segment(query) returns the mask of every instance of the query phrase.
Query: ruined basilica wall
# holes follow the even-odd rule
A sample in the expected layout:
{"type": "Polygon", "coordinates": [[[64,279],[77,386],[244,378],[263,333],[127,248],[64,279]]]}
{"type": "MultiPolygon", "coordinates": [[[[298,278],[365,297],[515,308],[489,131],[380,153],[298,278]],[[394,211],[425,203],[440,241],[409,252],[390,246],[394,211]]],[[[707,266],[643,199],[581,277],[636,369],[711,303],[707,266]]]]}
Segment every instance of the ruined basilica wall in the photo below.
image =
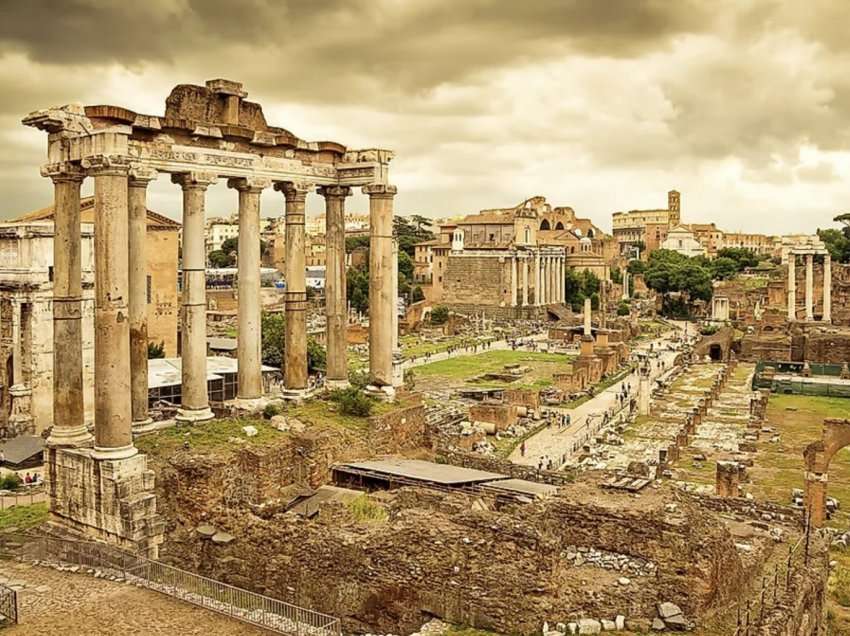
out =
{"type": "Polygon", "coordinates": [[[510,262],[498,255],[462,255],[454,255],[448,259],[443,281],[444,287],[443,301],[447,304],[461,304],[491,306],[501,306],[510,304],[511,286],[510,262]]]}

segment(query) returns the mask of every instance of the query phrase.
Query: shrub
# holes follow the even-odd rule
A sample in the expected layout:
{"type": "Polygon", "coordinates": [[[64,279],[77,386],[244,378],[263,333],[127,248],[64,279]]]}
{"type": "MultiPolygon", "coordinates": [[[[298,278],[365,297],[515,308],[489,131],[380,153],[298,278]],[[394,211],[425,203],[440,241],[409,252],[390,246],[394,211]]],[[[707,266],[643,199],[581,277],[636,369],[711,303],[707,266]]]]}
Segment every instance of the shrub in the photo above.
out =
{"type": "Polygon", "coordinates": [[[22,484],[22,480],[18,474],[14,473],[9,473],[0,478],[0,489],[13,491],[19,488],[22,484]]]}
{"type": "Polygon", "coordinates": [[[710,336],[716,334],[718,331],[718,327],[713,325],[707,325],[700,328],[700,333],[705,336],[710,336]]]}
{"type": "Polygon", "coordinates": [[[629,315],[630,311],[630,304],[626,301],[622,301],[618,304],[617,311],[617,316],[625,316],[629,315]]]}
{"type": "Polygon", "coordinates": [[[430,315],[430,320],[431,324],[437,325],[441,325],[446,323],[448,319],[449,315],[449,309],[445,306],[441,305],[433,308],[433,309],[430,315]]]}
{"type": "Polygon", "coordinates": [[[275,416],[280,415],[282,411],[280,406],[274,403],[270,403],[265,406],[263,412],[265,419],[270,419],[275,416]]]}
{"type": "Polygon", "coordinates": [[[368,417],[371,413],[373,405],[373,401],[358,388],[353,386],[345,389],[338,389],[331,392],[330,399],[339,404],[341,414],[359,417],[368,417]]]}
{"type": "Polygon", "coordinates": [[[164,341],[162,341],[158,344],[153,342],[148,342],[148,351],[147,355],[148,359],[161,359],[165,357],[164,348],[164,341]]]}

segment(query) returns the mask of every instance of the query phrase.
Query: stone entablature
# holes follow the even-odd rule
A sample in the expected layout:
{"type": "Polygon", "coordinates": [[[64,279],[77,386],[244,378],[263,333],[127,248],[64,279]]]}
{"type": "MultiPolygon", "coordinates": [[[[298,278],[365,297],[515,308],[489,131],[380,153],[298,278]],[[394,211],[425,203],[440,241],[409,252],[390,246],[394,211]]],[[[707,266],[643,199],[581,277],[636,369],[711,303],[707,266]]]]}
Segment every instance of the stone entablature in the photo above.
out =
{"type": "MultiPolygon", "coordinates": [[[[207,188],[222,178],[239,194],[239,368],[237,398],[244,407],[257,407],[262,393],[260,358],[260,194],[271,186],[285,198],[286,257],[284,397],[301,399],[308,393],[304,223],[306,194],[318,187],[325,198],[328,217],[327,247],[344,261],[344,201],[352,186],[362,186],[370,201],[370,377],[373,390],[389,398],[401,380],[393,373],[396,279],[392,224],[395,186],[386,183],[392,151],[377,149],[351,150],[335,142],[306,142],[284,129],[267,125],[260,105],[248,101],[240,83],[217,79],[200,86],[178,85],[167,98],[164,117],[139,114],[121,107],[69,105],[32,112],[22,123],[48,132],[47,162],[40,171],[54,182],[55,236],[53,307],[55,370],[53,375],[54,419],[48,445],[58,451],[50,455],[51,488],[73,493],[83,500],[63,508],[51,501],[53,517],[76,529],[83,526],[95,533],[112,533],[144,550],[158,541],[144,539],[126,524],[110,524],[100,511],[90,515],[89,499],[106,504],[114,485],[101,479],[87,480],[82,488],[75,488],[77,476],[58,467],[64,453],[84,453],[92,461],[95,476],[111,466],[119,477],[139,462],[132,434],[147,427],[147,314],[143,265],[146,251],[144,211],[148,184],[164,171],[183,192],[181,400],[177,420],[198,424],[212,418],[206,381],[205,200],[207,188]],[[83,415],[82,383],[80,187],[86,177],[94,180],[94,262],[95,282],[94,439],[86,428],[83,415]]],[[[329,267],[328,291],[335,296],[328,304],[328,383],[346,384],[345,348],[329,344],[345,342],[345,320],[337,319],[346,305],[344,267],[329,267]]],[[[118,489],[136,502],[145,501],[150,516],[156,515],[151,484],[141,478],[118,489]]]]}

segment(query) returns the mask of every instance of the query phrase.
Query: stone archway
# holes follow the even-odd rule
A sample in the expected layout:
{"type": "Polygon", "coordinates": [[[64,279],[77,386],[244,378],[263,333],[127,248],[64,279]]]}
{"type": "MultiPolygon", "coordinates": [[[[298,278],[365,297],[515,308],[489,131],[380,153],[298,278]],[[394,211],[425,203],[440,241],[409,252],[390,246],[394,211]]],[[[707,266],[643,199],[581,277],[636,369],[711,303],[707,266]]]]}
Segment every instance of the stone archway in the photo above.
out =
{"type": "Polygon", "coordinates": [[[550,230],[550,224],[548,220],[549,219],[543,219],[540,225],[540,230],[550,230]]]}
{"type": "Polygon", "coordinates": [[[709,356],[712,361],[721,361],[724,356],[723,351],[723,347],[718,343],[714,343],[709,346],[709,356]]]}
{"type": "Polygon", "coordinates": [[[807,446],[803,453],[806,467],[805,478],[805,491],[806,507],[809,513],[812,525],[816,527],[822,526],[826,518],[826,498],[828,478],[828,469],[830,462],[836,453],[843,448],[850,445],[850,420],[844,419],[826,419],[823,424],[822,439],[807,446]]]}

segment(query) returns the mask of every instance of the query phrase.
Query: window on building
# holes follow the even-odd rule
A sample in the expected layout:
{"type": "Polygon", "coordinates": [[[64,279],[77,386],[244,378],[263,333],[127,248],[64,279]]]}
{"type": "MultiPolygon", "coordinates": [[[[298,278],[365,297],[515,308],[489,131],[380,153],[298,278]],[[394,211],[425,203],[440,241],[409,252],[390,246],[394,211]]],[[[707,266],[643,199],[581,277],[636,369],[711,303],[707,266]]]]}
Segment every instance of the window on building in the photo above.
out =
{"type": "Polygon", "coordinates": [[[149,305],[152,301],[152,279],[151,275],[146,275],[146,301],[149,305]]]}
{"type": "Polygon", "coordinates": [[[48,270],[48,276],[49,282],[53,282],[54,280],[54,267],[49,265],[48,270]]]}

